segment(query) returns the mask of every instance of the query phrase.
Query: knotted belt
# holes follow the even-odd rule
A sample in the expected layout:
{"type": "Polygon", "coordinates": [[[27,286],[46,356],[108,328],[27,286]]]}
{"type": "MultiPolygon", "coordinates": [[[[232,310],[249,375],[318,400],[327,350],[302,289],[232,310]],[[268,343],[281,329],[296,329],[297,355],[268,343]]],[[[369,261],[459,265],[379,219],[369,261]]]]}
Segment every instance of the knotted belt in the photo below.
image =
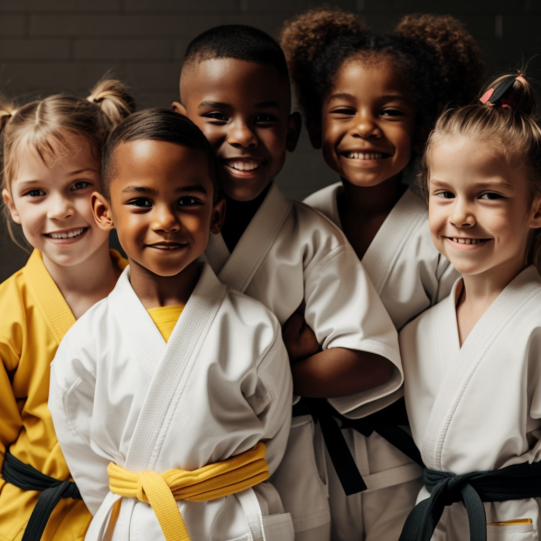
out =
{"type": "Polygon", "coordinates": [[[350,419],[342,415],[324,399],[304,398],[293,407],[293,416],[311,415],[315,422],[319,422],[326,447],[338,477],[346,495],[350,495],[364,491],[367,487],[357,466],[342,432],[342,429],[352,428],[366,437],[370,436],[374,431],[416,463],[424,467],[421,456],[410,434],[409,434],[398,425],[408,425],[404,399],[400,399],[386,408],[362,419],[350,419]]]}
{"type": "Polygon", "coordinates": [[[7,451],[4,457],[2,476],[5,481],[23,490],[29,490],[41,492],[26,527],[22,541],[40,541],[49,518],[59,501],[64,498],[82,499],[79,491],[75,483],[69,480],[61,481],[44,474],[30,465],[24,463],[7,451]]]}
{"type": "Polygon", "coordinates": [[[479,471],[461,475],[427,469],[424,473],[424,484],[431,494],[429,498],[416,505],[409,515],[404,526],[399,541],[429,541],[432,536],[446,506],[459,502],[463,502],[467,512],[470,531],[470,541],[486,541],[487,535],[485,510],[482,502],[499,502],[541,497],[541,462],[519,464],[492,471],[479,471]]]}
{"type": "Polygon", "coordinates": [[[266,480],[269,476],[268,464],[265,459],[266,446],[260,441],[253,449],[224,461],[208,465],[193,471],[176,469],[167,471],[161,474],[153,471],[144,471],[140,473],[132,473],[111,462],[107,468],[111,492],[126,497],[135,498],[150,505],[155,513],[166,541],[191,541],[178,506],[175,500],[184,500],[196,502],[208,501],[237,493],[252,487],[266,480]]]}

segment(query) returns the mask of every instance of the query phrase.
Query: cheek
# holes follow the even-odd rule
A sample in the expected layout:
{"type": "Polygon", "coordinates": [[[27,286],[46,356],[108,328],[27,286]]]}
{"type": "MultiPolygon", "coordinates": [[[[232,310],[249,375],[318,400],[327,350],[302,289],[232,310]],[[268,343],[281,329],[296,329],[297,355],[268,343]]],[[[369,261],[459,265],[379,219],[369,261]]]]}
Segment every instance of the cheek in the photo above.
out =
{"type": "Polygon", "coordinates": [[[201,122],[198,124],[196,123],[203,133],[211,145],[213,150],[217,150],[223,140],[225,136],[225,127],[210,124],[207,122],[201,122]]]}

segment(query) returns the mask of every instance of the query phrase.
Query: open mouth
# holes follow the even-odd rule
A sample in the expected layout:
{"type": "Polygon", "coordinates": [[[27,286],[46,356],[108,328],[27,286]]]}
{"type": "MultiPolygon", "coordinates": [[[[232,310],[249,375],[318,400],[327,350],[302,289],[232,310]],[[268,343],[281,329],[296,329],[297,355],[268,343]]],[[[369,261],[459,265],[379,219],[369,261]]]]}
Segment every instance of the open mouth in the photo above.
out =
{"type": "Polygon", "coordinates": [[[80,228],[64,231],[49,233],[44,234],[46,237],[58,240],[61,239],[70,239],[81,236],[83,234],[89,229],[87,228],[80,228]]]}
{"type": "Polygon", "coordinates": [[[455,243],[469,245],[477,245],[482,244],[487,242],[492,239],[485,239],[467,238],[445,237],[449,240],[450,240],[455,243]]]}
{"type": "Polygon", "coordinates": [[[268,162],[263,161],[246,159],[247,160],[231,159],[227,160],[223,160],[223,164],[229,168],[239,172],[247,172],[247,173],[255,171],[259,169],[268,162]]]}
{"type": "Polygon", "coordinates": [[[364,160],[379,160],[388,158],[392,155],[386,153],[376,152],[366,152],[353,151],[349,152],[345,152],[341,154],[347,159],[364,160]]]}

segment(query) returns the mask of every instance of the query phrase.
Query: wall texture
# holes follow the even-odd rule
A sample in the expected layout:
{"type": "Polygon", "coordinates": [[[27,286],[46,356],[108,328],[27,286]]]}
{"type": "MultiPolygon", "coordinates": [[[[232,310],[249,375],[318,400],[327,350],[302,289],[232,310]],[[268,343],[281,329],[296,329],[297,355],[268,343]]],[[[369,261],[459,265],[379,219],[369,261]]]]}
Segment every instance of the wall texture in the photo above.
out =
{"type": "MultiPolygon", "coordinates": [[[[0,0],[0,90],[6,95],[22,101],[60,91],[83,94],[109,70],[132,86],[140,106],[168,106],[177,98],[179,73],[184,51],[190,40],[203,30],[219,24],[236,23],[253,25],[275,35],[284,20],[299,11],[325,2],[300,0],[0,0]]],[[[375,30],[388,30],[403,14],[418,12],[449,13],[464,21],[484,49],[489,73],[516,66],[540,52],[541,0],[329,0],[325,3],[356,11],[375,30]]],[[[334,180],[317,152],[312,151],[304,134],[299,147],[288,159],[278,181],[285,193],[292,198],[301,198],[334,180]]],[[[8,240],[2,223],[0,227],[0,282],[24,263],[26,255],[8,240]]],[[[535,76],[537,71],[534,66],[528,73],[535,76]]]]}

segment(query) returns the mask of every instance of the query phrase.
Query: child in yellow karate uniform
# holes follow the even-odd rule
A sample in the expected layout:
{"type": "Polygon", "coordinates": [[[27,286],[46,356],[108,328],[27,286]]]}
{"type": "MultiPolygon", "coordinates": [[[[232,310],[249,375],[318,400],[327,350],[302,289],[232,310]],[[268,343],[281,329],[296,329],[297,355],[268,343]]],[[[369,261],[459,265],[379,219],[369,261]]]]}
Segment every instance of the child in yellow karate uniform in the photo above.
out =
{"type": "Polygon", "coordinates": [[[101,147],[110,130],[133,110],[133,99],[118,81],[106,80],[98,84],[87,99],[58,95],[26,104],[18,109],[6,104],[0,105],[0,119],[3,153],[2,193],[8,217],[8,227],[13,236],[11,220],[21,226],[25,239],[34,249],[26,266],[0,285],[0,469],[0,541],[74,540],[83,539],[91,517],[73,482],[56,437],[48,407],[50,364],[65,333],[85,311],[111,291],[126,262],[117,252],[108,250],[108,234],[97,227],[92,214],[90,195],[100,186],[100,159],[101,147]]]}

